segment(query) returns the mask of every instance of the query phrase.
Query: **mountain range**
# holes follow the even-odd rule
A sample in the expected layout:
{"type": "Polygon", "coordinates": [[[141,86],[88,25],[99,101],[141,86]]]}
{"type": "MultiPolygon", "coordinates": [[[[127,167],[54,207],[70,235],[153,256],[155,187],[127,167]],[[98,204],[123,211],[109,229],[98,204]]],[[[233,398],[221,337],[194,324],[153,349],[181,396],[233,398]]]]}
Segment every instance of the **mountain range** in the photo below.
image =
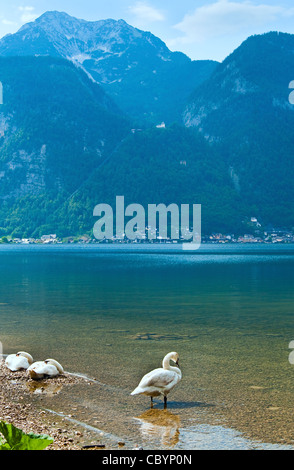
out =
{"type": "Polygon", "coordinates": [[[203,233],[219,231],[237,233],[253,230],[249,223],[252,216],[257,217],[263,226],[272,225],[287,228],[294,228],[293,142],[294,106],[289,103],[289,85],[293,68],[294,35],[273,32],[250,37],[222,63],[210,61],[192,61],[184,54],[170,51],[162,41],[151,34],[134,28],[123,21],[106,20],[93,22],[75,19],[64,13],[47,12],[35,21],[24,26],[18,32],[0,39],[0,80],[3,85],[4,104],[0,106],[0,236],[26,237],[52,233],[62,236],[90,233],[94,225],[93,210],[97,203],[114,204],[116,195],[125,195],[126,204],[134,202],[145,206],[149,203],[202,203],[203,233]],[[166,126],[155,127],[164,120],[166,126]]]}
{"type": "Polygon", "coordinates": [[[196,86],[204,81],[214,69],[218,62],[213,61],[193,61],[181,52],[171,52],[161,40],[150,33],[142,31],[129,25],[123,20],[104,20],[91,22],[74,18],[65,13],[53,11],[44,14],[34,22],[26,24],[15,34],[6,36],[0,40],[0,56],[47,56],[64,58],[71,61],[88,73],[113,98],[120,108],[140,124],[147,121],[157,124],[163,121],[169,124],[180,120],[183,103],[194,90],[196,86]]]}

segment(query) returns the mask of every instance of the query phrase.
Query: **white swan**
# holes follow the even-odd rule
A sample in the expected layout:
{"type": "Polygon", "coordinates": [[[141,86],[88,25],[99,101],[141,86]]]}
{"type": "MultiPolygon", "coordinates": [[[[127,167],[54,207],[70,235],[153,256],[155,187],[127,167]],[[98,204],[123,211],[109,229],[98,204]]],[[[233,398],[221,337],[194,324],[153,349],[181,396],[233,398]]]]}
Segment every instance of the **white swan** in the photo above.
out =
{"type": "Polygon", "coordinates": [[[56,360],[52,359],[47,359],[44,361],[39,361],[32,364],[27,370],[31,378],[36,380],[41,379],[48,377],[54,377],[58,375],[63,374],[64,371],[63,368],[56,360]]]}
{"type": "Polygon", "coordinates": [[[182,374],[179,368],[170,365],[170,359],[178,366],[179,360],[179,355],[175,352],[171,352],[164,357],[162,365],[162,368],[155,369],[144,376],[141,380],[139,384],[134,390],[131,395],[143,394],[151,397],[151,408],[153,405],[153,397],[164,395],[164,405],[166,409],[167,403],[167,395],[175,386],[182,378],[182,374]]]}
{"type": "Polygon", "coordinates": [[[19,352],[15,354],[8,355],[5,361],[5,363],[6,367],[12,371],[16,371],[24,369],[26,370],[33,362],[33,358],[32,357],[29,353],[22,351],[19,352]]]}

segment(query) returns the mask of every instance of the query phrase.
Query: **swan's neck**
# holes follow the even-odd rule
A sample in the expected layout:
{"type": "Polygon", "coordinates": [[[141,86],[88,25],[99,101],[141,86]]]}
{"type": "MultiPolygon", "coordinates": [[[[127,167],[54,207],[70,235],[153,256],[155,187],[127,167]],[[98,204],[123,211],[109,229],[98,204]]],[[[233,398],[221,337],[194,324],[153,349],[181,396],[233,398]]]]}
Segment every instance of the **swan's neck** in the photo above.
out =
{"type": "Polygon", "coordinates": [[[162,365],[163,369],[170,370],[171,370],[172,366],[171,367],[170,362],[171,358],[170,355],[167,355],[163,360],[162,365]]]}
{"type": "Polygon", "coordinates": [[[163,369],[168,370],[174,371],[175,372],[181,376],[181,372],[179,368],[178,367],[174,367],[170,365],[171,356],[169,355],[167,355],[163,360],[162,367],[163,365],[163,369]]]}

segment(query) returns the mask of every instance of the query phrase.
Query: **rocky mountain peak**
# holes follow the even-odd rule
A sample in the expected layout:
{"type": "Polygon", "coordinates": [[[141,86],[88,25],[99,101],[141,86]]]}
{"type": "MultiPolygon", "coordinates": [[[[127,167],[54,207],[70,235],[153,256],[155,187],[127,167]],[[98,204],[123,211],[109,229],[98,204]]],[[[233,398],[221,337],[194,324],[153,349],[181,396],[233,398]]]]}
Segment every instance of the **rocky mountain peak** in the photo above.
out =
{"type": "Polygon", "coordinates": [[[95,81],[100,84],[122,110],[130,116],[141,121],[150,121],[156,124],[163,121],[168,122],[179,121],[183,103],[199,83],[208,78],[216,63],[212,61],[193,61],[184,54],[170,51],[163,41],[149,32],[142,31],[130,25],[123,20],[105,19],[94,21],[89,21],[72,17],[66,13],[57,11],[48,11],[32,22],[24,26],[16,33],[5,37],[0,40],[0,56],[44,56],[59,57],[69,60],[82,69],[95,81]]]}

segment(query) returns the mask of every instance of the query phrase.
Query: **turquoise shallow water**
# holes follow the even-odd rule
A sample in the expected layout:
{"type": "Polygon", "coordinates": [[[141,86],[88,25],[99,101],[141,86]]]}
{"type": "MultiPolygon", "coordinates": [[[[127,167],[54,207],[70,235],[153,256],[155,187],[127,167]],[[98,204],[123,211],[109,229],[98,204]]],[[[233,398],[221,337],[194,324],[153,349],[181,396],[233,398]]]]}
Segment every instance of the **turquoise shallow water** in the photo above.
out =
{"type": "Polygon", "coordinates": [[[0,339],[6,354],[20,350],[28,350],[36,360],[54,357],[61,362],[67,371],[85,374],[96,379],[95,383],[64,388],[56,396],[35,394],[32,398],[42,406],[72,415],[75,419],[149,448],[202,448],[207,447],[236,448],[240,445],[257,447],[293,444],[293,366],[289,362],[289,342],[294,339],[294,246],[203,245],[197,253],[183,253],[175,246],[92,246],[37,246],[0,246],[0,339]],[[183,380],[170,396],[168,412],[163,412],[161,401],[150,413],[148,397],[130,397],[142,375],[151,369],[159,366],[164,355],[173,349],[180,353],[183,380]]]}

